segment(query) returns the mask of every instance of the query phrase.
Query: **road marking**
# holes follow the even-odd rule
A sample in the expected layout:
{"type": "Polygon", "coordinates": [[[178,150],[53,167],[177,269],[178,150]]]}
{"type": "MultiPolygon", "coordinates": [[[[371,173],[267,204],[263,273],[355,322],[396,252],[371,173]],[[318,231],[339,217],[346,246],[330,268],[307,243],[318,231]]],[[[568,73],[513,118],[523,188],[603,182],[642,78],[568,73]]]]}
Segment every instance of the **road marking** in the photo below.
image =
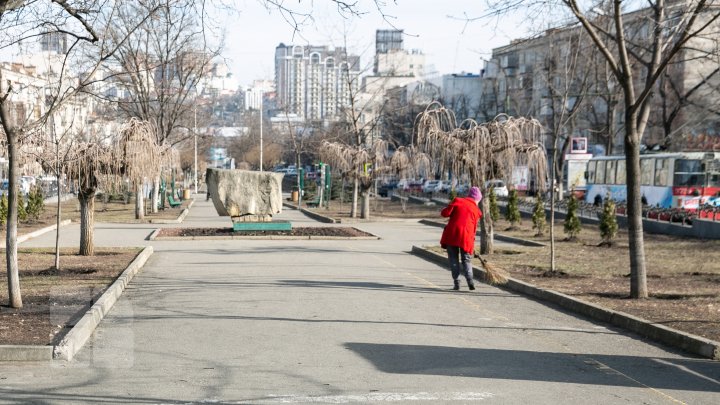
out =
{"type": "Polygon", "coordinates": [[[686,403],[675,398],[659,390],[649,386],[633,378],[628,375],[617,370],[597,360],[590,357],[587,357],[588,360],[584,363],[592,365],[599,370],[607,371],[608,370],[633,382],[644,388],[649,390],[675,403],[680,404],[687,405],[686,403]]]}
{"type": "Polygon", "coordinates": [[[431,393],[424,392],[412,393],[382,393],[376,392],[367,394],[351,395],[311,396],[298,396],[294,395],[284,396],[271,396],[271,398],[260,400],[260,403],[357,403],[380,402],[422,401],[478,401],[492,398],[494,394],[487,392],[431,393]]]}
{"type": "Polygon", "coordinates": [[[691,370],[684,366],[660,359],[652,359],[656,362],[666,365],[675,367],[683,371],[705,380],[712,382],[720,386],[720,381],[717,380],[695,371],[691,370]]]}

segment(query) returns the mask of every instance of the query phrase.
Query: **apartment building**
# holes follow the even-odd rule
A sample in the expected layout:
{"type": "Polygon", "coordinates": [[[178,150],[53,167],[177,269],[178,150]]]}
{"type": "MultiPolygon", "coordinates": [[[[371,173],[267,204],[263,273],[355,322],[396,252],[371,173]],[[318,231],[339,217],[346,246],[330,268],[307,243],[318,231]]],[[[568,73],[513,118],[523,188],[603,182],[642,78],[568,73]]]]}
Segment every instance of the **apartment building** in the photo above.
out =
{"type": "Polygon", "coordinates": [[[359,92],[360,60],[358,56],[349,55],[344,47],[333,48],[326,46],[312,46],[286,45],[282,43],[276,47],[275,58],[275,80],[277,96],[277,108],[288,114],[294,114],[304,119],[315,121],[334,121],[341,117],[343,109],[351,104],[352,97],[359,92]]]}
{"type": "MultiPolygon", "coordinates": [[[[622,154],[624,117],[622,110],[622,92],[601,56],[582,28],[575,24],[548,29],[541,35],[531,38],[513,40],[510,44],[493,49],[491,58],[484,63],[481,113],[487,121],[500,113],[537,118],[546,128],[546,149],[553,150],[553,131],[563,131],[561,135],[586,137],[597,153],[622,154]],[[571,111],[576,114],[573,120],[563,121],[571,111]]],[[[650,148],[687,149],[703,149],[709,145],[720,144],[720,115],[705,106],[716,105],[720,99],[720,70],[717,63],[717,29],[709,29],[710,35],[693,39],[668,67],[666,75],[659,80],[649,101],[654,107],[642,141],[650,148]]],[[[624,16],[631,38],[636,44],[631,54],[636,55],[642,52],[642,43],[649,41],[647,19],[642,18],[646,10],[638,10],[624,16]]],[[[633,63],[637,78],[642,78],[641,64],[633,63]]]]}

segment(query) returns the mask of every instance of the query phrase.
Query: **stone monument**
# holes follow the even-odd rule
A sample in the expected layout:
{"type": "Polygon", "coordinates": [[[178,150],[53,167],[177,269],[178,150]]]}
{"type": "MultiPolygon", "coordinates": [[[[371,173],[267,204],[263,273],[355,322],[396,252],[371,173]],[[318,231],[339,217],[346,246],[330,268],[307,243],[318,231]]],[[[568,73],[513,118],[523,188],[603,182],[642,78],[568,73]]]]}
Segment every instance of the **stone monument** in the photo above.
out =
{"type": "Polygon", "coordinates": [[[218,169],[207,169],[206,180],[209,195],[217,212],[221,216],[230,216],[233,222],[233,230],[238,231],[279,230],[291,230],[290,221],[273,221],[272,216],[282,211],[282,173],[218,169]]]}

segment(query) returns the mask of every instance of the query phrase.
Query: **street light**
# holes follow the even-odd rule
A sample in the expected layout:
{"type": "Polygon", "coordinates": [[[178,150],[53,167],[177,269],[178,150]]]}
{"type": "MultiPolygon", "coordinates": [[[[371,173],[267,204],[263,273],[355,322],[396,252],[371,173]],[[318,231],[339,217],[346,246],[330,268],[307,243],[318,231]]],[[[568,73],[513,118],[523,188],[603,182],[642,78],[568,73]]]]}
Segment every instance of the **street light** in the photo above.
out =
{"type": "Polygon", "coordinates": [[[260,163],[259,161],[260,172],[263,172],[263,102],[264,90],[261,90],[260,95],[260,163]]]}
{"type": "Polygon", "coordinates": [[[194,104],[194,127],[193,131],[194,135],[194,186],[195,194],[198,194],[198,177],[197,146],[197,101],[194,104]]]}

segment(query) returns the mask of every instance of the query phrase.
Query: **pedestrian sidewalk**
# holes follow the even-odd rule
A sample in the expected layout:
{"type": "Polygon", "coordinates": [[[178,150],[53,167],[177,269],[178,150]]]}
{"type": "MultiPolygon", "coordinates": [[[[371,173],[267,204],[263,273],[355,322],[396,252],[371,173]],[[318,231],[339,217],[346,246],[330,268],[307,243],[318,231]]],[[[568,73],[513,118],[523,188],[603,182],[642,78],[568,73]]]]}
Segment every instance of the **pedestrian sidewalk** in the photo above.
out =
{"type": "MultiPolygon", "coordinates": [[[[408,254],[412,246],[436,245],[442,230],[412,221],[357,223],[353,226],[380,236],[382,240],[274,240],[146,241],[156,225],[97,224],[96,241],[97,246],[125,246],[152,245],[155,252],[74,360],[67,363],[0,364],[0,403],[67,403],[130,402],[147,403],[228,402],[237,403],[384,402],[465,403],[484,400],[506,403],[587,403],[590,392],[594,403],[716,403],[719,398],[718,363],[694,359],[629,334],[504,290],[482,284],[474,291],[452,292],[449,272],[443,267],[408,254]]],[[[189,227],[230,226],[229,218],[220,218],[201,193],[183,224],[163,225],[189,227]]],[[[316,223],[295,210],[284,210],[277,218],[289,220],[296,226],[337,226],[316,223]]],[[[77,224],[63,228],[61,243],[72,246],[77,224]]],[[[27,243],[50,245],[50,237],[42,236],[27,243]]]]}

